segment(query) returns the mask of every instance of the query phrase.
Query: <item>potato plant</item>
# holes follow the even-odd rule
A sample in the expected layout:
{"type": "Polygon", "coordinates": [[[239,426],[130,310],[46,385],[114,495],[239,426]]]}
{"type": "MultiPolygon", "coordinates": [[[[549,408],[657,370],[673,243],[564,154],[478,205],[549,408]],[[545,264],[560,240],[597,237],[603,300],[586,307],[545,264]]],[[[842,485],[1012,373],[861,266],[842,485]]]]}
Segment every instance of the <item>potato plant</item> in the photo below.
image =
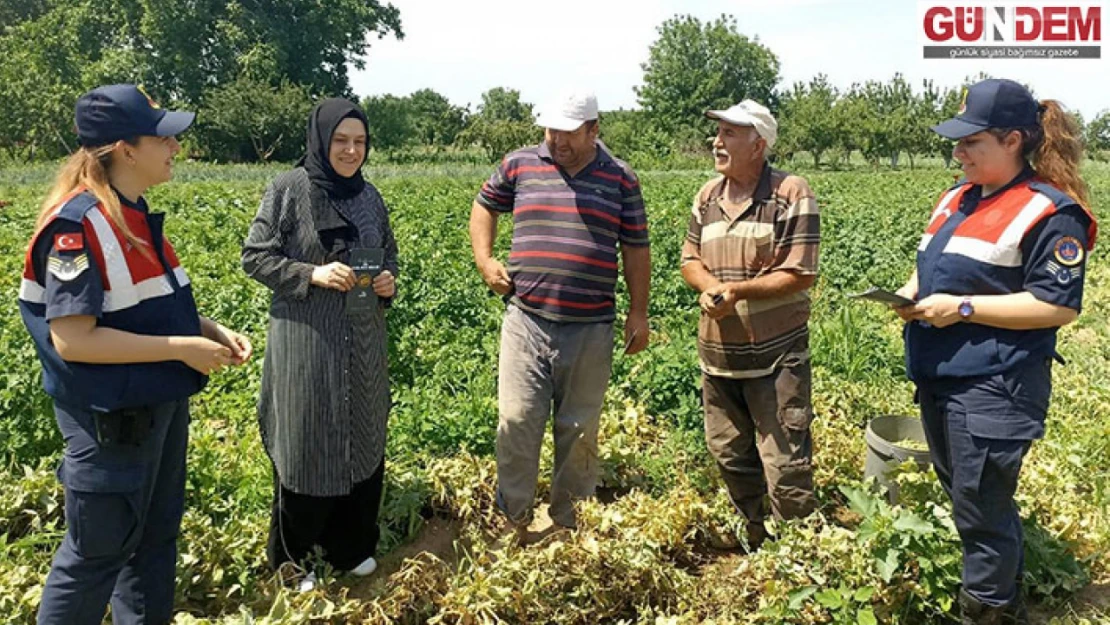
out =
{"type": "MultiPolygon", "coordinates": [[[[900,326],[892,312],[843,297],[872,285],[896,289],[910,272],[917,239],[935,200],[953,178],[948,170],[808,172],[823,213],[822,273],[813,293],[812,348],[815,366],[815,458],[820,509],[809,519],[774,525],[777,540],[752,555],[734,547],[743,533],[702,441],[699,378],[695,348],[697,301],[678,275],[678,255],[694,193],[709,174],[705,171],[645,172],[642,177],[650,218],[653,249],[652,348],[641,356],[616,358],[601,432],[601,497],[581,504],[581,528],[523,548],[501,541],[495,503],[496,364],[502,303],[481,284],[470,257],[467,222],[471,200],[483,178],[474,168],[425,170],[418,165],[367,171],[388,202],[401,254],[398,300],[390,312],[390,370],[394,389],[383,514],[383,562],[407,553],[368,581],[326,573],[324,588],[304,596],[291,593],[265,567],[263,552],[273,483],[259,439],[255,413],[269,295],[239,270],[239,248],[267,180],[282,168],[185,164],[174,182],[151,191],[151,206],[169,213],[168,230],[192,279],[202,312],[252,336],[258,356],[249,366],[220,373],[194,401],[186,507],[177,573],[177,623],[786,623],[952,623],[960,553],[947,502],[932,475],[903,467],[898,477],[904,500],[894,507],[862,481],[865,423],[878,414],[916,414],[902,361],[900,326]],[[410,553],[442,527],[456,528],[443,549],[410,553]]],[[[1110,277],[1103,245],[1089,259],[1084,315],[1061,333],[1060,351],[1070,363],[1057,369],[1047,439],[1032,446],[1018,495],[1027,535],[1025,584],[1042,622],[1081,624],[1107,619],[1106,604],[1077,599],[1110,576],[1110,277]]],[[[16,298],[27,238],[50,175],[49,168],[0,171],[0,293],[6,306],[0,328],[0,614],[14,624],[32,623],[50,558],[62,534],[61,488],[52,474],[62,449],[33,350],[18,316],[16,298]]],[[[1110,224],[1110,167],[1087,167],[1096,212],[1110,224]]],[[[500,250],[507,248],[509,224],[503,224],[500,250]]]]}

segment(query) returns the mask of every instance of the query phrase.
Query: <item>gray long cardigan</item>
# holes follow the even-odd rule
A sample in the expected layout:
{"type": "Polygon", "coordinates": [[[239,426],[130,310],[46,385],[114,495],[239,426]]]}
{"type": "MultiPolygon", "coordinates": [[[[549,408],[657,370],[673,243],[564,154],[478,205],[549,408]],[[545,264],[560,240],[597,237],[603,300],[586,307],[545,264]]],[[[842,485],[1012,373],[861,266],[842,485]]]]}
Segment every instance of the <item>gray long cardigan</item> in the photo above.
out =
{"type": "Polygon", "coordinates": [[[348,200],[330,199],[315,211],[311,201],[312,186],[303,167],[278,175],[267,189],[242,250],[242,265],[247,274],[273,290],[258,413],[263,442],[283,486],[295,492],[315,496],[347,495],[354,484],[370,478],[384,458],[387,419],[391,404],[388,375],[385,306],[353,317],[345,313],[345,293],[310,285],[313,268],[338,260],[346,263],[350,246],[384,247],[386,268],[397,276],[397,247],[389,225],[387,209],[378,191],[368,183],[362,193],[348,200]]]}

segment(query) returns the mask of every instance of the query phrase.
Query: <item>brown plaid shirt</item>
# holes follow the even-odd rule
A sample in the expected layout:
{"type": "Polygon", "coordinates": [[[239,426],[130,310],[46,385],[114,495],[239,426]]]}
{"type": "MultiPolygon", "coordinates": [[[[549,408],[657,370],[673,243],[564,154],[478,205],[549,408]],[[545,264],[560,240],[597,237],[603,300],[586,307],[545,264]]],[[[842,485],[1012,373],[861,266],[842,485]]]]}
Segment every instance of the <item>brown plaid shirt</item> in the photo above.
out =
{"type": "MultiPolygon", "coordinates": [[[[725,178],[719,177],[705,184],[695,197],[681,263],[701,261],[713,276],[723,282],[750,280],[774,271],[785,270],[807,275],[817,274],[820,233],[818,207],[814,196],[804,178],[771,168],[766,164],[752,199],[736,207],[724,198],[725,178]]],[[[712,376],[735,378],[752,378],[771,374],[786,353],[795,353],[808,358],[808,321],[811,307],[808,292],[802,291],[781,298],[737,301],[734,313],[715,321],[703,313],[699,323],[698,350],[703,371],[712,376]]]]}

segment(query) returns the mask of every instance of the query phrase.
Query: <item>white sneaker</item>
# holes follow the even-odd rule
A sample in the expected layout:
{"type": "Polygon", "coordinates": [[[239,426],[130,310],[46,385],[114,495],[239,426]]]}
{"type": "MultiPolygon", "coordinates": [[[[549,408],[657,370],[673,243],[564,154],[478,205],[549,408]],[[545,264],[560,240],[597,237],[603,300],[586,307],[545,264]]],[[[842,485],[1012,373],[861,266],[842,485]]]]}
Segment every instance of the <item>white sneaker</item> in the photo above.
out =
{"type": "Polygon", "coordinates": [[[369,557],[350,572],[357,576],[364,577],[373,573],[377,567],[377,563],[374,557],[369,557]]]}
{"type": "Polygon", "coordinates": [[[315,572],[309,572],[299,584],[297,590],[301,593],[305,593],[313,591],[316,587],[318,581],[315,572]]]}

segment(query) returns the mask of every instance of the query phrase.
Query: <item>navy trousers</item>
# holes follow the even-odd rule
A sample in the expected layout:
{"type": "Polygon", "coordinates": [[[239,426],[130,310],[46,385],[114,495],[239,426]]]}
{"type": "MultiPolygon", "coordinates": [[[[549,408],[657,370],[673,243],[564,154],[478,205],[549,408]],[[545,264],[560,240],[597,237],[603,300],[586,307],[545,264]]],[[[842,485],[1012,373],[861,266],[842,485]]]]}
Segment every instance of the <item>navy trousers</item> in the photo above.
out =
{"type": "Polygon", "coordinates": [[[46,581],[38,615],[38,625],[100,625],[110,602],[114,625],[161,625],[172,621],[175,580],[176,544],[184,508],[185,466],[189,416],[187,399],[152,406],[149,432],[134,442],[98,443],[96,420],[92,413],[55,403],[57,421],[67,447],[58,475],[65,488],[65,511],[66,533],[46,581]]]}
{"type": "Polygon", "coordinates": [[[1011,372],[971,379],[918,383],[922,419],[935,470],[944,489],[952,500],[954,520],[962,542],[964,590],[980,602],[993,606],[1006,605],[1016,598],[1023,569],[1023,537],[1020,519],[1014,498],[1024,457],[1032,444],[1028,432],[1041,432],[1051,389],[1050,371],[1047,364],[1038,364],[1011,372]]]}

